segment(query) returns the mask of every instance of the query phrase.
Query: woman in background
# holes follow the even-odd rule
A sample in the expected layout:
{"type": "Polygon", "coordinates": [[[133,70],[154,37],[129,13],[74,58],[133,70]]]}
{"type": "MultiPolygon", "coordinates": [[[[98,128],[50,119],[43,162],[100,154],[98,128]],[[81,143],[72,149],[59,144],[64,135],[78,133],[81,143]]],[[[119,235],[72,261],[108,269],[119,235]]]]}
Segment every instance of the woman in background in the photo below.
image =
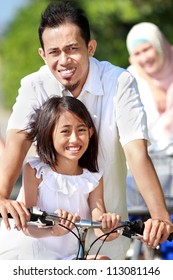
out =
{"type": "Polygon", "coordinates": [[[173,49],[172,47],[164,35],[154,23],[144,22],[136,25],[131,29],[127,36],[127,47],[129,54],[129,60],[131,64],[128,69],[136,78],[138,83],[141,99],[144,105],[147,115],[148,125],[151,142],[155,142],[166,145],[173,137],[173,49]]]}
{"type": "MultiPolygon", "coordinates": [[[[148,130],[151,142],[151,146],[149,148],[150,154],[158,174],[165,196],[168,196],[173,199],[173,184],[172,171],[170,168],[171,156],[165,153],[172,150],[170,148],[173,141],[173,48],[159,28],[155,24],[148,22],[143,22],[133,26],[127,36],[127,47],[129,54],[129,60],[131,64],[128,68],[128,71],[134,75],[137,81],[142,102],[144,105],[147,116],[148,130]]],[[[137,191],[133,177],[129,172],[127,179],[127,202],[129,207],[138,204],[138,206],[144,204],[143,199],[137,191]]],[[[173,248],[170,242],[166,241],[161,246],[162,258],[167,259],[173,259],[173,248]]]]}

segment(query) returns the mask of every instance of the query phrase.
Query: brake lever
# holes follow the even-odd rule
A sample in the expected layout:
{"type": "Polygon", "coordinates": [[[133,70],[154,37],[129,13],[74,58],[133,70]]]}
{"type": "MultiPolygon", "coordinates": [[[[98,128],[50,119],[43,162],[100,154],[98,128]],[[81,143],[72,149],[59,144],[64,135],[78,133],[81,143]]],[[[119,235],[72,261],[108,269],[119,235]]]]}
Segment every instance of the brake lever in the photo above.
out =
{"type": "Polygon", "coordinates": [[[127,221],[124,227],[120,230],[121,234],[129,238],[134,239],[139,239],[139,240],[143,237],[142,234],[144,229],[144,225],[142,221],[140,220],[136,220],[138,221],[127,221]]]}
{"type": "MultiPolygon", "coordinates": [[[[53,226],[55,223],[53,219],[52,221],[52,215],[53,217],[52,213],[50,218],[50,216],[47,212],[39,210],[37,207],[31,207],[29,210],[31,216],[30,220],[32,221],[30,223],[38,224],[40,226],[53,226]]],[[[57,215],[56,216],[57,218],[57,215]]]]}
{"type": "Polygon", "coordinates": [[[140,240],[144,237],[143,236],[139,234],[135,234],[131,236],[131,239],[136,239],[142,241],[140,240]]]}
{"type": "MultiPolygon", "coordinates": [[[[135,221],[127,221],[125,227],[121,230],[121,234],[129,238],[134,239],[139,239],[139,240],[143,237],[142,234],[143,236],[144,226],[144,222],[141,220],[137,220],[135,221]]],[[[172,240],[173,242],[173,232],[172,232],[167,239],[167,240],[171,242],[172,240]]]]}

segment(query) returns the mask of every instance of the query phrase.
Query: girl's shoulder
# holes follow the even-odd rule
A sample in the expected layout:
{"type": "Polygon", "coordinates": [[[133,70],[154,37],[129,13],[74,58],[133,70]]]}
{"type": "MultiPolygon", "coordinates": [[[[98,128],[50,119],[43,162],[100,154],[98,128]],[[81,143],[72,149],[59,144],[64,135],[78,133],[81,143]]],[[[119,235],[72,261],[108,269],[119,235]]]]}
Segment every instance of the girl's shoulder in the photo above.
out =
{"type": "Polygon", "coordinates": [[[45,162],[42,162],[38,156],[34,156],[36,157],[30,157],[27,159],[27,163],[31,166],[31,168],[36,170],[36,178],[40,179],[41,177],[49,171],[51,170],[50,166],[49,165],[44,163],[45,162]]]}
{"type": "Polygon", "coordinates": [[[102,175],[103,175],[102,172],[91,172],[87,169],[83,169],[83,173],[81,175],[82,178],[86,178],[88,181],[97,182],[101,179],[102,175]]]}

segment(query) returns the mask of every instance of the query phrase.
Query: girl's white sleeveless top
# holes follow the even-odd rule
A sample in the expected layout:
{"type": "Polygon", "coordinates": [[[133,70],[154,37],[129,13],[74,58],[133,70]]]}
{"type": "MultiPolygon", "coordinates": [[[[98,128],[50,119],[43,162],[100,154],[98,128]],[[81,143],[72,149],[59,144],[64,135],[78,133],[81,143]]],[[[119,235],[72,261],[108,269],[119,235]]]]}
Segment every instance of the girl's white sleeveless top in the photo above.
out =
{"type": "MultiPolygon", "coordinates": [[[[90,212],[88,202],[89,193],[93,191],[98,185],[102,175],[99,173],[92,173],[85,169],[81,175],[65,175],[55,172],[46,164],[40,161],[39,157],[31,157],[28,161],[32,168],[36,170],[36,178],[43,178],[38,188],[38,200],[37,207],[41,210],[51,213],[60,208],[74,213],[78,213],[82,219],[90,219],[90,212]]],[[[0,243],[0,259],[67,259],[71,259],[75,258],[78,251],[78,239],[70,232],[64,236],[58,237],[33,238],[26,236],[21,232],[13,229],[7,233],[7,232],[2,222],[1,224],[0,243]],[[15,242],[15,245],[12,243],[15,242]]],[[[75,229],[72,230],[77,233],[75,229]]],[[[19,194],[18,201],[20,198],[19,194]]]]}

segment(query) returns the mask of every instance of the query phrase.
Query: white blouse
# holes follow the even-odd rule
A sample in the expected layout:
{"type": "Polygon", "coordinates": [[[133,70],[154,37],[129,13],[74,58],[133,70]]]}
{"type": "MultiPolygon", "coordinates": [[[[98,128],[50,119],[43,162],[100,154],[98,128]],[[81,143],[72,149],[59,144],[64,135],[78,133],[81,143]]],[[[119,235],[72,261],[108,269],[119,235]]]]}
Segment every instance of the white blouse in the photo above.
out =
{"type": "MultiPolygon", "coordinates": [[[[98,185],[102,175],[99,173],[92,173],[85,169],[81,175],[74,175],[74,176],[59,174],[55,172],[46,164],[40,161],[39,157],[31,157],[28,161],[32,168],[36,169],[36,178],[43,178],[38,188],[38,200],[37,207],[41,210],[52,213],[59,208],[68,211],[79,214],[82,219],[90,219],[90,212],[88,202],[89,193],[93,191],[98,185]]],[[[78,249],[78,239],[70,232],[64,236],[56,237],[32,238],[26,236],[21,238],[21,233],[13,229],[9,232],[15,232],[16,239],[14,244],[18,244],[17,248],[12,250],[10,255],[10,247],[9,243],[12,236],[8,234],[3,234],[3,241],[0,233],[0,259],[6,259],[6,251],[5,246],[1,247],[2,242],[8,244],[8,259],[14,259],[14,250],[15,252],[15,258],[20,259],[39,259],[37,260],[46,259],[72,259],[76,257],[78,249]],[[25,242],[21,241],[25,239],[25,242]]],[[[5,230],[5,226],[3,226],[3,231],[5,230]]],[[[72,230],[77,233],[76,229],[72,230]]],[[[11,247],[15,247],[11,243],[11,247]]]]}

